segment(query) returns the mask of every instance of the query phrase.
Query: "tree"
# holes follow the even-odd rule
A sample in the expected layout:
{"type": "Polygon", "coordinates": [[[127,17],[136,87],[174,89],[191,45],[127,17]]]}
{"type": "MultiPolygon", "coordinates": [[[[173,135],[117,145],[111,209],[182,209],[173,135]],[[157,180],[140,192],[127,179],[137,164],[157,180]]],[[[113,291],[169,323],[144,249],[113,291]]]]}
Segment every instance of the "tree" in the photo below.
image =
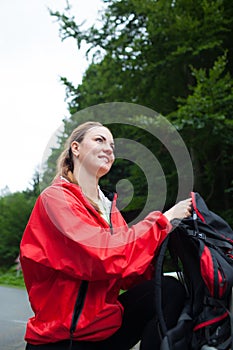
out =
{"type": "MultiPolygon", "coordinates": [[[[103,102],[121,101],[138,103],[154,109],[165,115],[176,108],[176,97],[180,96],[187,97],[190,91],[189,86],[193,84],[194,80],[189,68],[190,64],[197,68],[210,68],[217,57],[227,48],[231,59],[232,55],[231,41],[233,24],[232,7],[228,1],[194,0],[189,1],[183,0],[164,0],[156,1],[126,0],[122,1],[114,0],[104,1],[108,5],[101,18],[102,24],[100,28],[94,25],[86,30],[82,30],[82,25],[77,24],[69,9],[62,14],[58,12],[51,12],[52,16],[56,17],[60,26],[60,33],[62,40],[72,37],[76,41],[79,48],[84,41],[89,47],[87,54],[91,54],[93,58],[93,64],[86,70],[81,86],[75,87],[63,77],[63,81],[67,88],[67,95],[71,101],[71,113],[94,104],[103,102]]],[[[229,59],[229,69],[233,72],[232,60],[229,59]]]]}
{"type": "Polygon", "coordinates": [[[32,180],[33,182],[31,189],[28,189],[22,192],[8,193],[1,197],[0,198],[0,263],[0,267],[9,267],[13,265],[19,253],[19,247],[23,232],[25,228],[31,212],[37,197],[39,193],[39,174],[37,170],[36,170],[32,180]]]}
{"type": "MultiPolygon", "coordinates": [[[[169,116],[181,131],[186,143],[190,150],[194,167],[195,175],[195,188],[205,197],[207,202],[220,213],[222,213],[232,208],[233,201],[232,190],[232,167],[233,157],[232,153],[233,143],[233,118],[232,114],[233,106],[233,81],[227,69],[227,55],[225,54],[218,58],[212,68],[208,70],[202,68],[198,70],[193,68],[192,73],[196,83],[195,87],[190,87],[192,92],[187,99],[178,99],[179,104],[177,110],[169,116]]],[[[233,222],[232,218],[228,218],[233,222]]]]}
{"type": "MultiPolygon", "coordinates": [[[[82,29],[82,25],[77,23],[70,7],[62,13],[51,11],[51,15],[58,19],[62,41],[69,37],[75,39],[79,49],[84,42],[88,45],[87,55],[92,56],[92,63],[84,74],[82,83],[76,87],[63,76],[62,81],[66,87],[67,102],[71,115],[88,107],[104,102],[120,101],[136,103],[156,110],[163,114],[176,125],[189,147],[195,170],[195,186],[208,201],[213,209],[228,211],[232,206],[232,187],[230,171],[232,159],[231,155],[232,139],[231,108],[233,61],[232,37],[233,31],[233,4],[226,0],[175,0],[145,0],[107,0],[101,19],[101,24],[98,28],[94,25],[88,29],[82,29]],[[220,57],[225,53],[224,59],[220,57]]],[[[169,188],[171,192],[175,187],[175,172],[170,168],[169,157],[164,156],[163,148],[158,147],[161,151],[163,169],[168,169],[171,173],[169,188]]],[[[155,149],[156,142],[144,135],[137,134],[140,140],[144,140],[147,148],[155,149]]],[[[134,166],[127,173],[135,180],[137,175],[141,176],[134,166]]],[[[70,123],[65,121],[65,133],[76,121],[72,116],[70,123]]],[[[140,199],[145,191],[145,186],[138,186],[139,190],[137,195],[140,199]]],[[[131,137],[136,136],[131,130],[126,136],[131,137]]],[[[122,171],[126,168],[122,165],[122,171]]]]}
{"type": "Polygon", "coordinates": [[[29,195],[30,196],[35,198],[40,194],[41,186],[41,176],[39,168],[39,166],[34,172],[30,185],[30,189],[29,187],[26,191],[29,195]]]}
{"type": "Polygon", "coordinates": [[[19,253],[19,246],[21,238],[32,208],[33,204],[31,198],[28,198],[28,194],[24,193],[17,192],[0,198],[0,205],[1,209],[0,216],[0,266],[12,266],[19,253]]]}

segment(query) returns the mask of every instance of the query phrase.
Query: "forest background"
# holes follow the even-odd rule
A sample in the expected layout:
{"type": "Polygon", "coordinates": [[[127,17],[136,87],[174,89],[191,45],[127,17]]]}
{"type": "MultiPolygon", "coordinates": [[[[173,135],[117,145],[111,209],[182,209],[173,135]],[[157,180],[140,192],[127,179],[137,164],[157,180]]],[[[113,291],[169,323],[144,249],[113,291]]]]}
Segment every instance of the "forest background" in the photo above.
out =
{"type": "MultiPolygon", "coordinates": [[[[0,201],[0,268],[2,272],[14,266],[19,252],[19,245],[25,227],[36,199],[42,189],[50,183],[55,173],[57,158],[62,148],[66,137],[77,123],[82,121],[78,112],[88,107],[109,102],[126,102],[144,106],[160,113],[175,127],[183,139],[191,157],[194,174],[194,190],[200,193],[211,210],[223,217],[233,227],[233,148],[233,3],[225,0],[104,0],[105,8],[99,15],[98,27],[95,22],[90,28],[83,30],[82,25],[78,23],[68,3],[63,12],[49,12],[59,23],[59,34],[62,41],[71,38],[76,41],[78,49],[84,44],[88,46],[87,55],[93,59],[83,76],[82,83],[75,87],[66,77],[61,77],[61,83],[65,86],[67,106],[71,117],[64,120],[64,128],[58,139],[58,146],[52,149],[42,174],[37,171],[33,175],[30,187],[21,192],[1,194],[0,201]]],[[[128,221],[137,216],[145,204],[147,193],[146,178],[139,167],[127,160],[119,159],[110,175],[104,178],[102,182],[107,189],[113,190],[116,183],[123,177],[129,179],[134,188],[134,197],[122,212],[128,221]]],[[[123,124],[112,128],[118,137],[138,140],[155,155],[166,175],[168,197],[166,203],[167,208],[173,204],[177,194],[177,173],[164,146],[143,130],[123,124]]]]}

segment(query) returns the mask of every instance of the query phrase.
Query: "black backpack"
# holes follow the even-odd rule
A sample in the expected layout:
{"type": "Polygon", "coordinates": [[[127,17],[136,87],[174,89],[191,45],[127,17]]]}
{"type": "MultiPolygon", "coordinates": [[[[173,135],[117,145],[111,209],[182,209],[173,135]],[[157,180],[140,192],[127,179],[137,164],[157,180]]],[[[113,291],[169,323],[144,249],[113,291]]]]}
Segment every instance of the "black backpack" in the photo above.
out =
{"type": "Polygon", "coordinates": [[[158,326],[161,337],[161,346],[160,350],[198,350],[213,349],[226,350],[233,349],[233,343],[231,302],[233,281],[233,232],[230,226],[220,217],[209,210],[201,196],[197,193],[192,192],[193,211],[191,218],[186,218],[177,224],[173,223],[175,228],[169,235],[162,244],[156,259],[156,265],[155,280],[156,284],[155,291],[155,300],[158,318],[158,326]],[[175,327],[168,330],[164,318],[162,308],[162,279],[165,254],[168,250],[170,254],[179,279],[185,287],[186,291],[186,297],[183,310],[175,327]]]}

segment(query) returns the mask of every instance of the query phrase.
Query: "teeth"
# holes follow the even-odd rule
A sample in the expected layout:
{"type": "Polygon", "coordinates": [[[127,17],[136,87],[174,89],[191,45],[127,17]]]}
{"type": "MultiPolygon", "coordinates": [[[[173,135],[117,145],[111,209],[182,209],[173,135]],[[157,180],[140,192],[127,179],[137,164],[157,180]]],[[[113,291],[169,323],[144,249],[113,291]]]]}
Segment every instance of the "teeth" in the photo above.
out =
{"type": "Polygon", "coordinates": [[[100,157],[100,159],[105,161],[107,164],[109,161],[110,160],[106,157],[100,157]]]}
{"type": "Polygon", "coordinates": [[[109,163],[110,161],[110,159],[108,157],[104,156],[100,156],[99,158],[106,163],[109,163]]]}

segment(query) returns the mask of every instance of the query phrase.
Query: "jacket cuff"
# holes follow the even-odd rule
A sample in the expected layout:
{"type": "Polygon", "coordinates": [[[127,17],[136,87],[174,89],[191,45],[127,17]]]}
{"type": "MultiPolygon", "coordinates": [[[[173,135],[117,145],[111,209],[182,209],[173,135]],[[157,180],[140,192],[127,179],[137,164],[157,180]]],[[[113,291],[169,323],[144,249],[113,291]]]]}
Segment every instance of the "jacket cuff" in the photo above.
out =
{"type": "Polygon", "coordinates": [[[173,227],[169,220],[166,217],[162,212],[160,212],[158,218],[157,217],[157,222],[158,226],[162,229],[164,229],[168,232],[167,233],[171,231],[173,227]]]}

